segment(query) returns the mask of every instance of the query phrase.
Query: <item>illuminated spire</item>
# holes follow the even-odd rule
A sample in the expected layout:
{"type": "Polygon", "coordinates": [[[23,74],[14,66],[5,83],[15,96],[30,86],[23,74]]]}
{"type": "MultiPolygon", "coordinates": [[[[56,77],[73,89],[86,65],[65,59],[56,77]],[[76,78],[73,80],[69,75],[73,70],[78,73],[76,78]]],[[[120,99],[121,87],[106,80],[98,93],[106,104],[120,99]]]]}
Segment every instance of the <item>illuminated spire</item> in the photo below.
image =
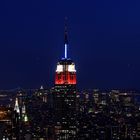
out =
{"type": "Polygon", "coordinates": [[[25,102],[24,104],[23,102],[22,110],[22,114],[23,116],[26,112],[25,102]]]}
{"type": "Polygon", "coordinates": [[[44,88],[41,84],[40,90],[43,90],[44,88]]]}
{"type": "Polygon", "coordinates": [[[18,98],[16,98],[15,102],[15,106],[14,109],[17,113],[21,113],[20,112],[18,101],[18,98]]]}
{"type": "Polygon", "coordinates": [[[67,16],[65,19],[65,28],[64,35],[64,39],[65,53],[65,59],[69,58],[68,57],[68,37],[67,24],[67,16]]]}

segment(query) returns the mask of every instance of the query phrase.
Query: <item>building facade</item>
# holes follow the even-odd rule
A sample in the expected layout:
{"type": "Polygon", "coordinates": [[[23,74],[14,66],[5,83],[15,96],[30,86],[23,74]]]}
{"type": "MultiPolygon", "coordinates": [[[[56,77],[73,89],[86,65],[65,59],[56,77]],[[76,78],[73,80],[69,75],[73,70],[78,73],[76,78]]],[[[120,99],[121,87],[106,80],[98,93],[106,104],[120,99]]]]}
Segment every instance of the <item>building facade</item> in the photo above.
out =
{"type": "Polygon", "coordinates": [[[62,139],[66,140],[67,139],[75,139],[76,137],[76,129],[77,131],[76,122],[76,82],[77,84],[76,78],[76,74],[75,63],[69,58],[68,57],[68,50],[67,52],[68,46],[68,39],[67,26],[65,26],[64,44],[65,48],[65,57],[60,60],[57,64],[57,66],[55,74],[55,85],[53,89],[54,109],[54,117],[55,123],[54,127],[55,135],[55,139],[61,140],[62,139]]]}

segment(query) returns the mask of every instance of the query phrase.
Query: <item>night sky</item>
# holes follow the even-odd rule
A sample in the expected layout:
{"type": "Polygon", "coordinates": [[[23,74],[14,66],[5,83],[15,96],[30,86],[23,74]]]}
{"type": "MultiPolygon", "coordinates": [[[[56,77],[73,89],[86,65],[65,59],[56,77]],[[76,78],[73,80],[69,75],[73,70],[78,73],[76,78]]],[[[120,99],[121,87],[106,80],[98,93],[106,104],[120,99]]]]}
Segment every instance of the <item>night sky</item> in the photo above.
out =
{"type": "Polygon", "coordinates": [[[69,40],[69,56],[74,60],[76,64],[78,84],[78,89],[85,88],[118,88],[122,89],[126,88],[133,89],[140,89],[140,1],[132,0],[64,0],[5,0],[0,2],[0,78],[0,89],[10,89],[19,87],[26,88],[38,88],[41,84],[45,87],[51,87],[54,83],[55,70],[57,61],[64,56],[64,47],[63,43],[64,39],[64,19],[66,15],[68,18],[69,40]]]}

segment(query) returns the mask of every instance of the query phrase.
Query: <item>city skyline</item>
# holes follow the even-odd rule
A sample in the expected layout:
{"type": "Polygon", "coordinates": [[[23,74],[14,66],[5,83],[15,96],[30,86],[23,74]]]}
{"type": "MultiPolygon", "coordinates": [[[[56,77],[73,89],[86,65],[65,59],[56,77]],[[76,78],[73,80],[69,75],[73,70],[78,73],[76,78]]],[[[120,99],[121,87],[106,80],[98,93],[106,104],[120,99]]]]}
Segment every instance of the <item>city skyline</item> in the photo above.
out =
{"type": "Polygon", "coordinates": [[[89,1],[89,3],[80,2],[67,2],[63,1],[59,3],[56,1],[51,1],[39,3],[37,1],[31,2],[11,2],[5,3],[4,1],[1,8],[2,16],[1,14],[0,33],[0,42],[1,50],[0,61],[1,65],[0,82],[0,89],[7,89],[19,87],[26,88],[37,88],[43,85],[46,87],[51,87],[54,83],[54,70],[56,69],[55,65],[59,57],[63,57],[63,37],[64,19],[66,15],[68,17],[69,43],[69,50],[71,58],[75,61],[77,72],[78,88],[103,88],[135,89],[139,89],[140,77],[139,71],[140,69],[140,58],[139,54],[140,50],[139,34],[140,32],[138,23],[140,22],[138,17],[139,9],[139,3],[121,2],[120,1],[111,3],[102,0],[102,3],[89,1]]]}
{"type": "Polygon", "coordinates": [[[140,10],[139,6],[140,2],[95,0],[83,1],[64,1],[50,0],[36,1],[38,0],[31,1],[27,0],[21,1],[2,1],[0,4],[0,79],[0,139],[3,140],[129,140],[140,139],[140,54],[140,29],[139,25],[140,21],[139,14],[140,10]]]}

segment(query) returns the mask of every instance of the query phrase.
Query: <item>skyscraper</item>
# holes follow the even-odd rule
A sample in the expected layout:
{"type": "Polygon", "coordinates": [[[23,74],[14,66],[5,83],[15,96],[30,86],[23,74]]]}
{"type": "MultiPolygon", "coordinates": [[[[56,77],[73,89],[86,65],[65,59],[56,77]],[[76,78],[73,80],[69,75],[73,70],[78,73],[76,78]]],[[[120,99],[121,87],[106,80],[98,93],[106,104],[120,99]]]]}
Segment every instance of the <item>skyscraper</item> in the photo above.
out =
{"type": "Polygon", "coordinates": [[[55,86],[53,90],[54,100],[54,109],[55,129],[55,133],[56,139],[75,139],[76,135],[76,81],[76,71],[74,62],[68,57],[68,36],[67,27],[65,23],[64,41],[65,53],[64,58],[61,59],[57,64],[56,72],[55,75],[56,75],[55,80],[55,86]]]}
{"type": "Polygon", "coordinates": [[[68,36],[67,25],[65,24],[64,40],[65,53],[64,58],[61,59],[57,64],[56,74],[55,81],[55,85],[76,85],[76,71],[74,62],[68,57],[68,36]]]}

